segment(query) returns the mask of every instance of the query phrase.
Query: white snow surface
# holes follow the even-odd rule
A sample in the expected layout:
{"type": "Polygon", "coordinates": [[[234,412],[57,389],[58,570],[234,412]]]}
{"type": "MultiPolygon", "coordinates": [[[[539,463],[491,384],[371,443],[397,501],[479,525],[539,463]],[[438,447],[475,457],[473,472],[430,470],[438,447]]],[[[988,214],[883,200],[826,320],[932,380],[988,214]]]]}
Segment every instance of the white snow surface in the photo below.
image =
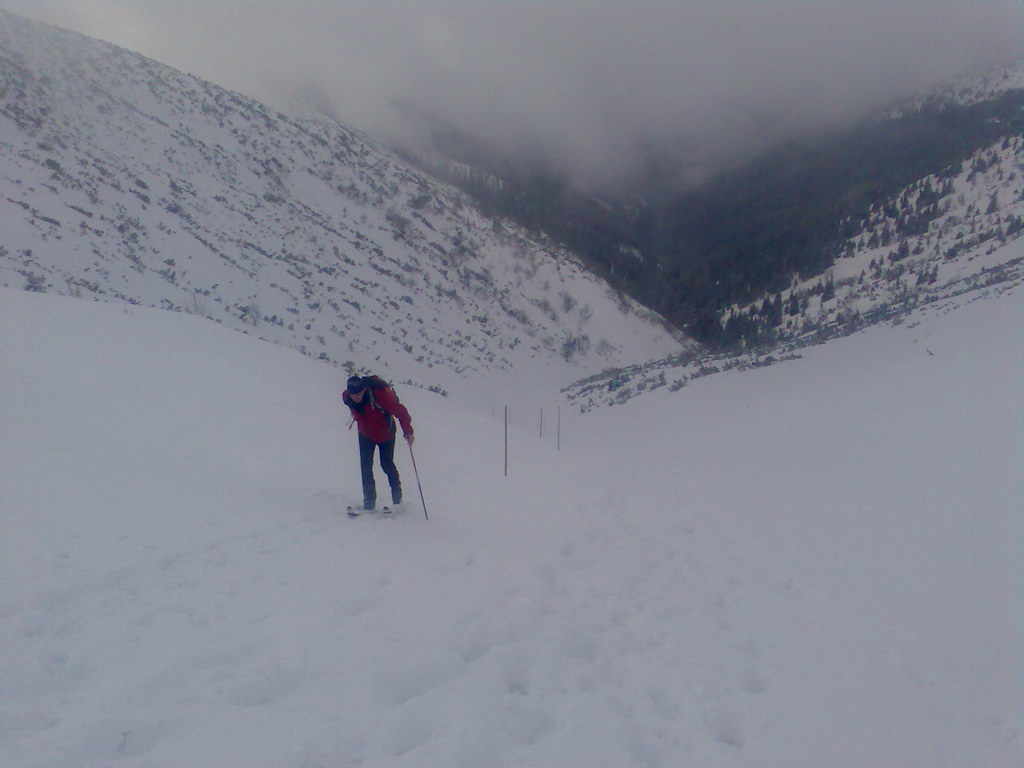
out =
{"type": "Polygon", "coordinates": [[[562,409],[560,450],[549,406],[543,439],[534,408],[513,409],[508,477],[504,476],[502,404],[399,387],[416,425],[416,458],[430,520],[425,519],[408,450],[398,449],[407,505],[393,518],[346,519],[342,508],[359,497],[356,439],[339,398],[343,373],[295,352],[186,314],[5,290],[0,293],[2,348],[0,690],[0,764],[12,768],[123,768],[558,767],[1012,768],[1022,766],[1022,523],[1024,296],[1020,288],[950,311],[922,310],[898,328],[880,326],[804,351],[803,358],[754,371],[724,373],[582,416],[562,409]]]}

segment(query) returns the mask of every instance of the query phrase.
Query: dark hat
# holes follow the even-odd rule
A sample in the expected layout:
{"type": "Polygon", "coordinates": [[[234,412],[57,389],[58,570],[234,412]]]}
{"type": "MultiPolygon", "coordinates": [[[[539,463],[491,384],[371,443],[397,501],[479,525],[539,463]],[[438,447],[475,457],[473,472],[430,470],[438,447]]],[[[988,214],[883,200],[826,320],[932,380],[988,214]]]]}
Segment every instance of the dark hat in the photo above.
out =
{"type": "Polygon", "coordinates": [[[347,389],[350,394],[356,394],[364,390],[366,387],[365,383],[361,377],[353,375],[347,380],[347,389]]]}

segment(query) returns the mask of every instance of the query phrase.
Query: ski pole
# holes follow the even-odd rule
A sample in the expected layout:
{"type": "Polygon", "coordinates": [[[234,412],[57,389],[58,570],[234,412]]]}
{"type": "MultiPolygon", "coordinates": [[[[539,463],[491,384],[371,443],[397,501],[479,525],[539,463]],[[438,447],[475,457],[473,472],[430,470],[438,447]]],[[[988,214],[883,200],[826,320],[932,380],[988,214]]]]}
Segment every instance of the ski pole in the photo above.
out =
{"type": "Polygon", "coordinates": [[[411,442],[409,448],[419,491],[424,512],[425,519],[429,520],[421,483],[416,464],[415,456],[413,450],[411,442]]]}

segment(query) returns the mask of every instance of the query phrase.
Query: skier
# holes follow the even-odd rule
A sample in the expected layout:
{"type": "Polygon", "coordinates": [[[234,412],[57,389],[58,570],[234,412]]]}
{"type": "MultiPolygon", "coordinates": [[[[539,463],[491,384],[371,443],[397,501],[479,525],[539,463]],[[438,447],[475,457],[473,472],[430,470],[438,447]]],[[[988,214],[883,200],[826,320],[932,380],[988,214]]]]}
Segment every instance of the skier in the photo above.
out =
{"type": "Polygon", "coordinates": [[[376,488],[373,471],[374,449],[379,449],[381,467],[389,481],[393,504],[400,504],[402,500],[402,487],[398,471],[394,461],[395,442],[397,433],[396,420],[401,424],[404,437],[411,447],[414,439],[410,413],[400,402],[392,387],[379,377],[375,376],[362,377],[353,375],[348,380],[342,399],[350,409],[355,422],[358,426],[362,483],[364,500],[363,510],[374,510],[376,503],[376,488]]]}

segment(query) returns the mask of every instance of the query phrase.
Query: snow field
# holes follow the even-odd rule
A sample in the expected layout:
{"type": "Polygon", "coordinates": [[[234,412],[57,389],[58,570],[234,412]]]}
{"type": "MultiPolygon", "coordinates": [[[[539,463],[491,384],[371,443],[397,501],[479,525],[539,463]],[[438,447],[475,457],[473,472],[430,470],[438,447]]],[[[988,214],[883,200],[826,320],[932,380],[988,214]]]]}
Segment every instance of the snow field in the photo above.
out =
{"type": "Polygon", "coordinates": [[[344,374],[292,352],[185,315],[4,291],[0,305],[2,349],[0,681],[0,763],[21,768],[50,766],[569,766],[1017,766],[1021,764],[1021,628],[1022,305],[1020,289],[943,314],[936,308],[897,328],[877,328],[804,352],[803,359],[750,372],[721,374],[582,417],[563,410],[562,451],[537,437],[531,406],[514,404],[509,478],[503,475],[501,412],[478,405],[484,395],[441,397],[408,387],[398,389],[417,426],[416,456],[431,518],[424,521],[407,448],[397,448],[407,502],[396,518],[344,518],[343,506],[359,499],[357,443],[339,399],[344,374]]]}

